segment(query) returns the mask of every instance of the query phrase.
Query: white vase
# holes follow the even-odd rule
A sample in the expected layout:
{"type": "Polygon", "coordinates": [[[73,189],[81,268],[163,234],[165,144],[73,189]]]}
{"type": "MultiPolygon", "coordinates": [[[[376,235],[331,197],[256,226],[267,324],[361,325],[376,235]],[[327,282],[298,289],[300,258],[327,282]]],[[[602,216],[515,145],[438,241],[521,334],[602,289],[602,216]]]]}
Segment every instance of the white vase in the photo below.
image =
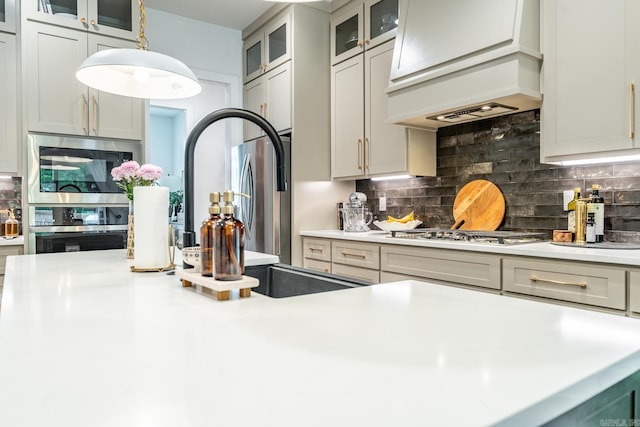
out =
{"type": "Polygon", "coordinates": [[[139,269],[161,269],[166,267],[170,264],[169,255],[168,221],[167,215],[169,204],[169,187],[142,186],[133,188],[133,202],[135,215],[134,228],[134,268],[139,269]]]}

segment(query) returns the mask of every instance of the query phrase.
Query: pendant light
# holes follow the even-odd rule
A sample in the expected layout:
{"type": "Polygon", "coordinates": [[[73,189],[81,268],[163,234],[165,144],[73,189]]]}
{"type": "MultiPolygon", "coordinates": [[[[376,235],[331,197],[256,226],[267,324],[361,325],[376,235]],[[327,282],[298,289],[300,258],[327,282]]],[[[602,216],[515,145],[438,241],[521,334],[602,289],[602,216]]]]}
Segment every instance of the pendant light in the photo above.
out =
{"type": "Polygon", "coordinates": [[[102,50],[88,57],[80,66],[76,72],[76,78],[84,84],[97,90],[130,97],[152,99],[175,99],[191,97],[199,93],[202,89],[195,74],[183,63],[175,58],[148,50],[148,40],[145,36],[146,16],[143,0],[138,0],[140,12],[140,33],[136,40],[138,49],[108,49],[102,50]]]}

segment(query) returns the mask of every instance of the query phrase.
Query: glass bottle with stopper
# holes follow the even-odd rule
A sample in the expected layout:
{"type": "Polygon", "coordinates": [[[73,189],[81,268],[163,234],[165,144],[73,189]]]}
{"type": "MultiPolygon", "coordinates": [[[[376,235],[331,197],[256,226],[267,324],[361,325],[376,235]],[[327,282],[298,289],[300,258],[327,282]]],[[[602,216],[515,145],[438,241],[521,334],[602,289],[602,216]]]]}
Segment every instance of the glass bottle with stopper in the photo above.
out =
{"type": "Polygon", "coordinates": [[[209,211],[210,217],[204,221],[201,227],[201,251],[200,258],[201,274],[204,276],[212,277],[214,269],[214,261],[213,257],[214,249],[214,239],[216,223],[221,220],[220,193],[218,192],[214,192],[210,194],[210,204],[209,211]]]}
{"type": "MultiPolygon", "coordinates": [[[[244,224],[234,216],[235,209],[233,201],[236,194],[233,191],[229,190],[223,193],[223,200],[225,204],[221,209],[221,218],[216,223],[214,229],[214,249],[213,253],[214,261],[214,275],[216,280],[241,280],[244,273],[244,224]]],[[[249,196],[239,193],[237,195],[248,197],[249,196]]]]}

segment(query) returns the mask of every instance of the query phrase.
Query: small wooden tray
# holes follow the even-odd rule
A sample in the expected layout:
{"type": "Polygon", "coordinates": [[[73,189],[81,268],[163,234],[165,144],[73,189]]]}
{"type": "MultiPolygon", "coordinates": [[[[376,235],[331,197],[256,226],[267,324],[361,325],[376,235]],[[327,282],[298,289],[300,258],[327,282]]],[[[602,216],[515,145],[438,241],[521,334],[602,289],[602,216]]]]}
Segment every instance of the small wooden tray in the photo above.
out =
{"type": "Polygon", "coordinates": [[[211,290],[215,292],[218,300],[226,300],[230,299],[230,291],[233,290],[240,289],[240,298],[249,297],[251,294],[251,288],[259,286],[259,280],[255,278],[247,276],[242,276],[242,280],[226,281],[215,280],[214,278],[202,276],[199,272],[191,272],[187,270],[177,269],[176,272],[177,276],[182,280],[182,287],[191,287],[194,283],[211,290]]]}

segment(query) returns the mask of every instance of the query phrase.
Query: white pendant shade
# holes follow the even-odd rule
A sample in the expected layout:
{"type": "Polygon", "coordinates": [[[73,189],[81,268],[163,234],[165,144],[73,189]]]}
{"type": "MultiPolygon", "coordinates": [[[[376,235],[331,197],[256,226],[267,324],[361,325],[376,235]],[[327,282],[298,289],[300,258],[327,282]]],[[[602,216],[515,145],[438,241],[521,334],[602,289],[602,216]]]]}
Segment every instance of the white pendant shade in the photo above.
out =
{"type": "Polygon", "coordinates": [[[131,97],[151,99],[175,99],[191,97],[199,93],[202,89],[195,74],[182,62],[170,56],[142,49],[106,49],[93,54],[84,61],[76,72],[76,78],[85,85],[106,92],[131,97]]]}

